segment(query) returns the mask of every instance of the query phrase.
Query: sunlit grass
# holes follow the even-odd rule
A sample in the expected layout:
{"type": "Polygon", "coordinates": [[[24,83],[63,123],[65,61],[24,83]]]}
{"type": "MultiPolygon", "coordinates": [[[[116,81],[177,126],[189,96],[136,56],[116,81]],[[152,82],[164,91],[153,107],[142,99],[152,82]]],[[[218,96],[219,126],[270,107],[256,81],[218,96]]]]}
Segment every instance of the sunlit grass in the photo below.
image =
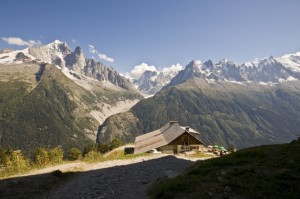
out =
{"type": "Polygon", "coordinates": [[[186,155],[187,157],[198,158],[211,158],[216,157],[212,154],[200,153],[199,151],[199,153],[191,154],[186,155]]]}

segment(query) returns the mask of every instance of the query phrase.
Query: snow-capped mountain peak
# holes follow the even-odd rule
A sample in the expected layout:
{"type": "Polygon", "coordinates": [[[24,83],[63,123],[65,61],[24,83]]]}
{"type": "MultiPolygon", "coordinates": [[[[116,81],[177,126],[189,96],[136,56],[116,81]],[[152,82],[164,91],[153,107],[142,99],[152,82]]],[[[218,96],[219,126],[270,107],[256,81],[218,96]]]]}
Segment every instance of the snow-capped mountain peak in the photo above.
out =
{"type": "Polygon", "coordinates": [[[229,63],[229,60],[225,58],[221,59],[220,62],[221,64],[225,64],[229,63]]]}
{"type": "Polygon", "coordinates": [[[213,63],[213,61],[209,60],[205,62],[201,65],[197,65],[194,61],[190,62],[184,69],[177,74],[165,88],[179,84],[189,79],[194,77],[198,78],[202,78],[210,82],[214,82],[216,81],[221,82],[223,81],[236,83],[253,82],[261,83],[265,85],[269,83],[279,83],[283,81],[289,81],[300,80],[300,52],[296,52],[298,53],[285,55],[281,57],[277,58],[270,56],[266,58],[259,60],[257,59],[253,61],[240,64],[236,64],[233,62],[226,59],[222,59],[217,63],[213,63]]]}
{"type": "Polygon", "coordinates": [[[280,57],[275,58],[277,61],[281,63],[286,67],[295,72],[300,72],[300,52],[297,52],[293,54],[287,54],[280,57]]]}
{"type": "Polygon", "coordinates": [[[92,59],[85,58],[81,47],[77,46],[73,52],[66,43],[55,39],[55,41],[46,45],[35,45],[26,49],[17,51],[3,51],[0,55],[0,63],[6,64],[13,63],[22,63],[29,62],[35,60],[35,62],[44,62],[54,64],[57,68],[62,69],[62,72],[68,77],[72,79],[72,75],[77,78],[86,78],[86,77],[101,81],[106,81],[111,83],[119,87],[127,89],[134,89],[133,85],[125,78],[121,76],[118,72],[111,68],[107,67],[101,63],[96,61],[92,59]]]}
{"type": "Polygon", "coordinates": [[[178,63],[169,67],[165,67],[160,70],[155,70],[157,69],[153,66],[154,67],[150,67],[144,63],[139,66],[142,68],[135,67],[133,71],[135,72],[146,66],[148,66],[147,68],[138,79],[134,79],[133,82],[136,87],[145,96],[153,95],[154,94],[160,90],[164,86],[170,82],[172,78],[173,78],[177,75],[178,71],[182,70],[182,66],[178,63]],[[150,69],[152,70],[147,70],[150,69]]]}
{"type": "Polygon", "coordinates": [[[199,66],[203,64],[202,63],[201,60],[193,60],[194,63],[199,66]]]}
{"type": "Polygon", "coordinates": [[[71,53],[71,49],[69,47],[66,42],[58,41],[60,40],[55,40],[55,41],[44,46],[47,48],[48,47],[49,52],[56,52],[56,54],[61,53],[65,55],[71,53]]]}
{"type": "MultiPolygon", "coordinates": [[[[55,39],[53,43],[52,41],[52,44],[59,44],[66,43],[59,40],[56,39],[56,41],[55,39]]],[[[50,44],[51,44],[51,43],[50,42],[50,44]]],[[[48,45],[49,45],[49,44],[48,43],[48,45]]]]}
{"type": "Polygon", "coordinates": [[[5,64],[17,63],[18,64],[25,62],[27,62],[35,60],[36,58],[29,53],[29,48],[26,48],[22,50],[15,50],[17,51],[11,50],[6,50],[4,49],[0,55],[0,63],[5,64]]]}

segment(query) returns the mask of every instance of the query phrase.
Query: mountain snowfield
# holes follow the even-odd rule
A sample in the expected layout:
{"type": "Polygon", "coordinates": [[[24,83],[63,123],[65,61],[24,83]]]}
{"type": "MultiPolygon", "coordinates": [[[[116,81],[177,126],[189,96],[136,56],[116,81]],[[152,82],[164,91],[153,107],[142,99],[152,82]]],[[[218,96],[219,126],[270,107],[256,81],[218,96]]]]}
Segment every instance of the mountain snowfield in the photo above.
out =
{"type": "MultiPolygon", "coordinates": [[[[192,61],[152,97],[142,100],[127,112],[109,117],[99,128],[98,140],[110,140],[113,136],[127,142],[133,141],[136,136],[145,133],[156,130],[169,121],[176,120],[183,125],[187,125],[201,133],[201,140],[207,144],[220,144],[227,147],[234,146],[238,148],[242,148],[259,145],[290,142],[296,138],[300,127],[300,109],[299,105],[300,93],[299,53],[295,53],[276,58],[270,57],[241,64],[237,64],[224,58],[216,64],[210,60],[203,63],[198,60],[192,61]]],[[[154,90],[156,85],[155,81],[159,75],[156,71],[145,71],[137,81],[141,85],[146,85],[147,91],[154,90]]]]}
{"type": "MultiPolygon", "coordinates": [[[[73,52],[69,47],[66,42],[55,40],[55,41],[46,45],[38,45],[20,50],[5,49],[0,52],[0,64],[20,64],[49,63],[54,65],[63,72],[63,74],[80,86],[92,92],[92,88],[97,84],[101,84],[101,87],[112,90],[118,91],[123,89],[128,90],[135,92],[138,92],[128,79],[121,75],[111,67],[107,67],[103,64],[94,60],[94,59],[85,58],[84,54],[78,45],[73,52]]],[[[136,103],[136,100],[133,101],[136,103]]]]}
{"type": "Polygon", "coordinates": [[[177,76],[172,80],[171,84],[175,85],[176,81],[183,81],[188,78],[192,76],[202,77],[208,81],[225,81],[235,83],[252,82],[256,82],[264,84],[267,83],[279,83],[283,81],[291,81],[300,78],[300,52],[293,54],[285,55],[281,57],[275,58],[271,56],[267,58],[260,60],[256,60],[251,62],[247,62],[240,65],[226,59],[223,59],[217,63],[214,63],[210,60],[203,63],[199,61],[193,61],[188,64],[185,69],[179,72],[177,76]]]}
{"type": "Polygon", "coordinates": [[[109,82],[119,87],[126,89],[132,90],[136,90],[132,85],[129,80],[121,75],[111,67],[107,67],[103,64],[94,60],[94,59],[85,58],[81,48],[78,45],[73,52],[68,46],[66,42],[62,42],[56,39],[55,41],[46,45],[39,45],[27,48],[23,50],[11,51],[5,52],[0,55],[0,63],[5,64],[13,64],[30,63],[35,62],[33,63],[43,62],[53,64],[58,68],[61,69],[64,74],[70,78],[71,78],[70,74],[71,75],[78,79],[81,77],[87,77],[104,82],[109,82]],[[17,57],[21,57],[18,59],[17,57]]]}
{"type": "Polygon", "coordinates": [[[50,44],[31,47],[21,50],[14,51],[10,50],[4,50],[0,55],[0,63],[5,64],[15,63],[19,64],[23,63],[27,63],[31,61],[40,62],[45,62],[53,64],[60,69],[65,75],[73,80],[78,84],[88,89],[91,81],[97,80],[107,84],[106,86],[110,85],[132,90],[138,89],[141,94],[147,97],[152,96],[164,88],[173,86],[184,81],[192,76],[196,76],[204,79],[209,82],[217,82],[224,81],[234,83],[242,83],[257,82],[263,85],[269,85],[279,83],[285,81],[292,81],[300,78],[300,52],[292,54],[288,54],[275,58],[271,56],[267,58],[252,61],[241,64],[237,64],[224,58],[217,63],[210,60],[203,63],[199,60],[191,61],[183,70],[180,64],[174,65],[157,70],[155,66],[149,66],[144,63],[134,68],[131,72],[124,75],[120,74],[111,67],[105,67],[103,64],[92,59],[85,58],[81,49],[78,45],[73,52],[68,46],[66,42],[56,40],[50,44]]]}
{"type": "Polygon", "coordinates": [[[162,89],[164,85],[168,84],[176,75],[179,72],[177,71],[170,71],[172,72],[166,71],[147,71],[149,70],[145,71],[139,79],[133,81],[134,84],[141,93],[145,96],[149,95],[149,96],[153,95],[162,89]]]}
{"type": "Polygon", "coordinates": [[[158,70],[154,65],[150,66],[146,63],[142,63],[142,64],[135,66],[133,70],[131,72],[127,72],[124,76],[130,79],[131,81],[134,85],[141,93],[144,97],[150,97],[157,93],[159,91],[167,84],[171,81],[171,79],[175,77],[180,70],[182,70],[182,66],[178,63],[169,67],[165,67],[161,69],[158,70]]]}
{"type": "Polygon", "coordinates": [[[132,72],[135,74],[131,76],[129,72],[127,77],[131,78],[136,87],[144,96],[153,95],[162,89],[168,87],[181,83],[193,76],[203,78],[210,83],[223,81],[240,84],[252,82],[256,82],[262,85],[270,85],[279,83],[285,81],[292,81],[300,78],[300,52],[297,53],[284,55],[280,57],[275,58],[271,56],[260,60],[259,59],[241,64],[237,64],[224,58],[217,63],[210,60],[203,63],[199,60],[191,61],[182,71],[181,67],[174,67],[175,65],[167,69],[167,67],[160,71],[153,66],[149,66],[144,63],[140,65],[140,69],[135,68],[132,72]],[[141,75],[137,76],[138,72],[141,75]],[[144,69],[143,73],[140,71],[144,69]]]}
{"type": "Polygon", "coordinates": [[[300,52],[298,52],[294,54],[288,54],[281,57],[276,58],[276,60],[285,66],[289,68],[294,71],[299,72],[300,70],[300,52]]]}
{"type": "MultiPolygon", "coordinates": [[[[78,85],[92,92],[95,85],[117,92],[124,89],[135,92],[139,91],[144,97],[148,97],[152,96],[161,90],[184,82],[192,77],[196,77],[204,79],[209,83],[213,83],[225,81],[230,83],[245,84],[255,82],[264,85],[269,85],[276,84],[287,81],[300,80],[300,52],[292,54],[287,54],[280,57],[270,57],[241,64],[237,64],[224,58],[217,63],[210,60],[203,63],[199,60],[191,61],[183,70],[180,64],[174,65],[157,70],[155,66],[150,66],[144,63],[136,67],[129,73],[124,76],[116,71],[111,67],[107,67],[93,59],[85,58],[81,48],[78,45],[73,52],[66,43],[55,39],[55,41],[46,45],[38,45],[20,50],[5,49],[0,52],[0,64],[27,64],[44,62],[53,64],[59,69],[69,78],[78,85]]],[[[129,99],[120,99],[117,107],[110,104],[106,104],[108,108],[102,113],[93,112],[93,116],[101,123],[109,116],[121,110],[127,110],[136,103],[140,99],[127,100],[129,99]]]]}

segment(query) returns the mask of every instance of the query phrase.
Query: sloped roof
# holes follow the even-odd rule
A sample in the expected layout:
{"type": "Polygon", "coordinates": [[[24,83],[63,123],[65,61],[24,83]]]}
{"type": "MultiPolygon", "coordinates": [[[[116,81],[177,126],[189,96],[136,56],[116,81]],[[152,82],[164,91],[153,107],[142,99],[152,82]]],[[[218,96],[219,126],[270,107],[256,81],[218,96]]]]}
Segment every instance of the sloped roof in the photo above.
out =
{"type": "Polygon", "coordinates": [[[134,154],[146,152],[152,149],[161,147],[168,144],[184,133],[186,132],[190,134],[190,135],[194,137],[201,142],[197,136],[195,136],[195,134],[200,134],[193,129],[189,128],[188,132],[185,127],[179,126],[178,123],[167,123],[166,125],[159,129],[142,135],[135,138],[135,147],[134,154]]]}

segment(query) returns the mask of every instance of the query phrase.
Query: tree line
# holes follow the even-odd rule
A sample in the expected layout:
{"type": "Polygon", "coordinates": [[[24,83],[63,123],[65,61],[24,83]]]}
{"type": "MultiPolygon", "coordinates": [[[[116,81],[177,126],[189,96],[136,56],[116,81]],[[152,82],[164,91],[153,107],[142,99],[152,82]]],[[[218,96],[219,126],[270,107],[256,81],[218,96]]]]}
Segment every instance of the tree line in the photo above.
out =
{"type": "Polygon", "coordinates": [[[74,147],[65,152],[61,146],[53,147],[55,148],[38,147],[35,152],[31,158],[26,157],[21,150],[13,150],[12,147],[0,147],[0,178],[6,177],[11,175],[23,173],[32,169],[45,167],[45,166],[58,164],[64,161],[73,161],[77,160],[90,161],[95,161],[100,160],[103,154],[116,148],[124,144],[121,140],[115,138],[111,142],[99,143],[90,145],[85,147],[84,150],[74,147]]]}

